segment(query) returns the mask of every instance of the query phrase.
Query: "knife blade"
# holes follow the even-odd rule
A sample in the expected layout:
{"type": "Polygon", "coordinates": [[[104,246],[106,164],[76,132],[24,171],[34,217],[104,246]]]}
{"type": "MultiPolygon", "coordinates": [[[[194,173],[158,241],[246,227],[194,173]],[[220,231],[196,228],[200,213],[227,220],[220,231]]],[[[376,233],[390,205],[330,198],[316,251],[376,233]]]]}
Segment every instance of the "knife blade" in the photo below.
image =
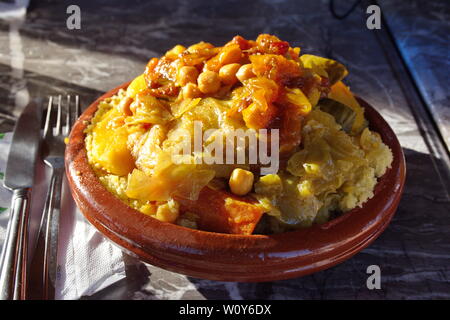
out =
{"type": "Polygon", "coordinates": [[[26,266],[27,244],[28,238],[27,234],[29,211],[29,201],[31,190],[33,185],[35,164],[39,149],[41,118],[42,113],[39,102],[31,102],[25,108],[19,117],[16,123],[13,135],[4,178],[4,186],[13,191],[11,203],[10,217],[7,229],[7,232],[0,260],[0,300],[20,299],[24,298],[26,286],[26,266]]]}

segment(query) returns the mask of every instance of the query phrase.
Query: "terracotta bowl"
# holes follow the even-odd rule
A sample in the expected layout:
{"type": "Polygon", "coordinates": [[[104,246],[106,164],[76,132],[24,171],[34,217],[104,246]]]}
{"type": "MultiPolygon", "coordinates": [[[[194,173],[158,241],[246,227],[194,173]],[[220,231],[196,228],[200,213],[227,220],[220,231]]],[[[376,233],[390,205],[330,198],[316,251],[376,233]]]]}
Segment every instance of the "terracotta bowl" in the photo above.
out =
{"type": "Polygon", "coordinates": [[[379,180],[374,192],[374,197],[367,201],[362,208],[354,209],[327,223],[296,231],[273,235],[252,235],[248,236],[224,234],[195,230],[159,221],[130,208],[105,189],[88,164],[84,140],[84,130],[96,111],[99,101],[117,93],[119,89],[128,87],[126,83],[108,92],[91,104],[81,116],[73,128],[66,151],[66,172],[75,201],[87,220],[108,238],[143,261],[168,270],[199,278],[227,281],[244,281],[248,282],[269,281],[298,277],[331,267],[349,258],[370,244],[380,235],[390,222],[399,203],[405,179],[405,162],[401,147],[393,131],[382,117],[369,105],[361,99],[358,100],[365,108],[370,127],[381,135],[382,139],[392,150],[394,157],[392,167],[379,180]]]}

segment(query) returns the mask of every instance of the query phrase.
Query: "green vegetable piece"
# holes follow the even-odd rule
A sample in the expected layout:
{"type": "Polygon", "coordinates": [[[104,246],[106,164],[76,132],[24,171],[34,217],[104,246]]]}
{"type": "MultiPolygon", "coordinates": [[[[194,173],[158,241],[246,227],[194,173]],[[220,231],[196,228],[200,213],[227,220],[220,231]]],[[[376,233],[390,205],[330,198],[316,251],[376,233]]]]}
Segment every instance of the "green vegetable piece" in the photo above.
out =
{"type": "Polygon", "coordinates": [[[347,133],[350,133],[354,122],[356,118],[356,112],[349,107],[335,100],[324,98],[319,101],[318,106],[320,110],[328,113],[332,115],[335,119],[337,123],[341,125],[342,129],[347,133]]]}
{"type": "Polygon", "coordinates": [[[300,59],[303,63],[304,67],[312,69],[313,71],[321,76],[326,77],[329,79],[331,86],[339,81],[341,81],[346,75],[347,77],[348,72],[345,66],[338,62],[334,60],[313,55],[305,54],[300,57],[300,59]]]}

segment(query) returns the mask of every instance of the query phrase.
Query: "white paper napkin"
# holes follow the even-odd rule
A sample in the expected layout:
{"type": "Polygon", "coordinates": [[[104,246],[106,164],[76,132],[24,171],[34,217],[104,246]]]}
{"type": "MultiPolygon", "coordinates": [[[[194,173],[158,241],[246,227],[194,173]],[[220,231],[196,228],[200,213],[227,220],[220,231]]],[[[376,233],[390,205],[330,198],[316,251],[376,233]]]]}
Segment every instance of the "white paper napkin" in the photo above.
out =
{"type": "MultiPolygon", "coordinates": [[[[125,277],[125,267],[121,250],[111,243],[86,221],[75,205],[66,180],[64,180],[61,207],[61,215],[58,250],[58,268],[56,288],[56,299],[77,299],[83,296],[89,296],[100,290],[125,277]]],[[[30,256],[35,243],[50,176],[50,171],[39,159],[36,169],[35,183],[32,196],[29,232],[30,230],[30,256]]],[[[0,134],[0,250],[4,241],[8,221],[11,196],[11,192],[3,187],[3,179],[12,133],[0,134]]]]}

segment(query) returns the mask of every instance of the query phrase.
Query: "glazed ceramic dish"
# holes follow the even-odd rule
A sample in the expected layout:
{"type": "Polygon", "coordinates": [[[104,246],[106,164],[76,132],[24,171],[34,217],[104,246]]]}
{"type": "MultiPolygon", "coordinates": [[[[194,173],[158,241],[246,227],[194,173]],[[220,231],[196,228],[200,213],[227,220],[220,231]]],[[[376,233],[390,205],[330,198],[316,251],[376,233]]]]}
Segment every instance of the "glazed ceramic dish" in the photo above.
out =
{"type": "Polygon", "coordinates": [[[400,200],[405,178],[405,163],[401,147],[393,131],[380,115],[364,101],[358,98],[359,102],[364,109],[370,130],[378,132],[382,140],[392,150],[393,160],[391,166],[378,180],[374,190],[374,195],[360,207],[351,210],[324,224],[315,224],[310,227],[293,231],[268,235],[241,235],[210,232],[192,229],[155,219],[132,208],[117,198],[102,185],[88,161],[85,143],[85,131],[98,108],[99,102],[118,93],[120,89],[127,89],[129,82],[102,96],[87,108],[73,128],[66,151],[66,172],[75,201],[86,218],[90,222],[102,233],[129,253],[133,254],[148,263],[173,271],[200,278],[229,281],[269,281],[296,277],[312,273],[335,265],[354,255],[374,241],[387,226],[392,218],[400,200]]]}

